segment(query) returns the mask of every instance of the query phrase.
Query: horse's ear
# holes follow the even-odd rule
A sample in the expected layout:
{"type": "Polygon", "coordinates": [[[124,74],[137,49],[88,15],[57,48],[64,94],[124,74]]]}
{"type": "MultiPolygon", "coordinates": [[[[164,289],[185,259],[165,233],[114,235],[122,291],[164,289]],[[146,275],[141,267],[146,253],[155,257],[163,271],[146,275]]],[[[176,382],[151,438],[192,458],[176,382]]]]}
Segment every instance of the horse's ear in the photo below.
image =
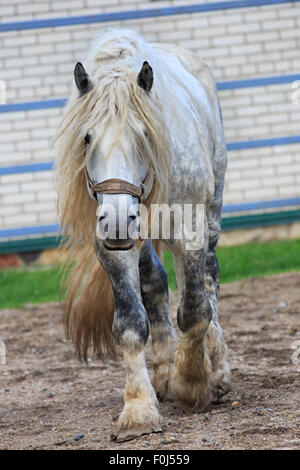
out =
{"type": "Polygon", "coordinates": [[[138,85],[143,88],[146,92],[150,92],[150,91],[152,87],[154,78],[153,77],[153,72],[152,68],[147,61],[144,61],[143,65],[138,75],[137,80],[138,85]]]}
{"type": "Polygon", "coordinates": [[[89,77],[83,66],[80,62],[78,62],[75,67],[74,72],[74,76],[76,85],[79,91],[80,96],[82,96],[86,93],[90,91],[92,88],[92,83],[89,77]]]}

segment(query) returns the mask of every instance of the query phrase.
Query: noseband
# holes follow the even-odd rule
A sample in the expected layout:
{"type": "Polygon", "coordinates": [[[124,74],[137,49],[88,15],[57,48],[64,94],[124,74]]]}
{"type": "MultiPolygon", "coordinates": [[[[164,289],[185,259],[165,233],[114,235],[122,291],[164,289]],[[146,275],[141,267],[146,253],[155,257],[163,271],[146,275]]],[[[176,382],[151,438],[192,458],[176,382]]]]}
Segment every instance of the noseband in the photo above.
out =
{"type": "Polygon", "coordinates": [[[144,189],[150,180],[151,176],[150,172],[148,172],[145,178],[140,187],[126,181],[119,179],[111,178],[113,179],[108,179],[100,183],[93,184],[90,179],[87,172],[85,167],[85,173],[88,185],[93,195],[95,200],[97,200],[96,193],[107,194],[128,194],[138,198],[139,203],[143,197],[144,193],[144,189]]]}

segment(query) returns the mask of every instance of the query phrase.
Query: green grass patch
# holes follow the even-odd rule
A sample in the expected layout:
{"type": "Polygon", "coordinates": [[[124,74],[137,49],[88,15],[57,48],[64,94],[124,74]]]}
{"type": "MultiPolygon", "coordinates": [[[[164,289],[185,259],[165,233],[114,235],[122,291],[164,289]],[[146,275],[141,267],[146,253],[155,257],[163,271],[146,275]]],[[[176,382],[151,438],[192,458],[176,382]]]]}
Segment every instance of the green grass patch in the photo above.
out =
{"type": "MultiPolygon", "coordinates": [[[[220,267],[221,283],[231,282],[254,276],[266,276],[271,274],[295,271],[300,270],[300,239],[289,241],[275,241],[262,244],[251,244],[228,247],[218,248],[217,253],[220,267]]],[[[38,303],[62,300],[63,296],[60,292],[60,266],[45,268],[35,268],[0,270],[0,308],[17,308],[29,303],[38,303]]],[[[176,281],[172,256],[171,252],[165,252],[164,264],[168,277],[169,285],[172,290],[176,290],[176,281]]]]}
{"type": "Polygon", "coordinates": [[[275,241],[262,244],[254,244],[241,245],[234,247],[225,247],[217,250],[217,254],[220,266],[220,279],[222,283],[235,281],[250,277],[258,276],[258,277],[287,272],[296,271],[300,270],[300,238],[299,240],[275,241]]]}
{"type": "MultiPolygon", "coordinates": [[[[300,239],[296,240],[275,241],[264,243],[254,243],[229,247],[222,247],[217,249],[217,253],[220,269],[220,279],[221,283],[226,283],[241,280],[245,278],[257,276],[259,277],[274,274],[300,270],[300,239]]],[[[169,285],[172,290],[176,290],[176,281],[173,262],[173,257],[171,252],[165,252],[164,264],[168,277],[169,285]]]]}
{"type": "Polygon", "coordinates": [[[26,304],[48,302],[62,300],[63,294],[61,293],[60,282],[62,277],[60,273],[61,266],[55,266],[50,268],[33,268],[0,270],[0,308],[16,308],[24,306],[26,304]]]}

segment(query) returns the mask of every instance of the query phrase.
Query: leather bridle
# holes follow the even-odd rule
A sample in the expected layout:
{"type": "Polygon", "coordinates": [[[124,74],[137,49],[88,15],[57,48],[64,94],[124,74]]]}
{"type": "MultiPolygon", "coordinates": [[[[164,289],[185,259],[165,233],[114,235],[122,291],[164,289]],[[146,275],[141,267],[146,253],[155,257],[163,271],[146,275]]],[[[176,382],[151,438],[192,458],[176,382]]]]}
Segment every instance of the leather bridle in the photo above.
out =
{"type": "MultiPolygon", "coordinates": [[[[106,194],[128,194],[138,198],[139,202],[141,202],[141,199],[145,199],[149,194],[144,197],[145,189],[150,181],[152,177],[152,173],[148,172],[144,180],[139,187],[135,185],[124,180],[114,178],[105,180],[104,182],[94,184],[90,179],[87,171],[85,167],[85,172],[87,183],[91,193],[97,202],[97,193],[106,194]]],[[[152,191],[150,189],[149,193],[152,191]]]]}

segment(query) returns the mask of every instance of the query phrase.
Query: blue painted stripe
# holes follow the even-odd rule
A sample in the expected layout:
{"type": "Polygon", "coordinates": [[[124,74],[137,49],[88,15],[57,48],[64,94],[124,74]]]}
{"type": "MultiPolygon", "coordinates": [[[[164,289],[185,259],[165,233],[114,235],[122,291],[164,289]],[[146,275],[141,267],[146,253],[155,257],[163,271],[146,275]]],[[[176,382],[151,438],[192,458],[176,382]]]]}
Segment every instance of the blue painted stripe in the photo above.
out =
{"type": "MultiPolygon", "coordinates": [[[[290,75],[285,75],[255,78],[221,82],[216,83],[219,91],[251,87],[265,86],[270,85],[291,83],[297,80],[300,80],[300,74],[288,74],[290,75]]],[[[0,105],[0,113],[5,113],[12,112],[54,108],[58,107],[62,107],[66,104],[67,100],[65,97],[60,99],[46,100],[15,103],[0,105]]]]}
{"type": "Polygon", "coordinates": [[[40,163],[23,165],[0,167],[0,175],[8,175],[22,173],[34,172],[43,171],[49,171],[53,169],[54,167],[54,162],[44,162],[40,163]]]}
{"type": "Polygon", "coordinates": [[[293,205],[300,206],[300,198],[292,198],[290,199],[272,200],[252,202],[248,203],[236,204],[224,205],[222,209],[222,213],[229,213],[249,211],[265,209],[270,209],[282,207],[293,206],[293,205]]]}
{"type": "Polygon", "coordinates": [[[57,233],[59,229],[59,225],[57,224],[53,224],[51,225],[36,226],[15,228],[0,230],[0,238],[4,238],[17,236],[32,235],[50,233],[57,233]]]}
{"type": "Polygon", "coordinates": [[[300,143],[300,135],[295,136],[263,139],[247,141],[242,141],[232,142],[227,144],[227,150],[229,151],[249,149],[254,148],[269,147],[283,145],[287,145],[291,144],[300,143]]]}
{"type": "Polygon", "coordinates": [[[0,32],[55,27],[103,22],[110,22],[115,21],[137,19],[184,14],[209,12],[213,11],[265,6],[269,6],[288,3],[298,3],[300,0],[236,0],[232,1],[227,1],[215,2],[207,4],[203,3],[199,4],[167,7],[127,11],[115,12],[92,15],[88,15],[69,17],[52,18],[46,19],[2,23],[0,26],[0,32]]]}
{"type": "Polygon", "coordinates": [[[300,80],[300,74],[289,74],[291,75],[272,76],[266,77],[262,77],[247,79],[235,80],[231,81],[219,82],[217,83],[217,87],[219,91],[226,90],[230,90],[235,89],[252,87],[265,86],[279,84],[284,84],[291,83],[297,80],[300,80]]]}
{"type": "Polygon", "coordinates": [[[62,99],[45,100],[39,101],[23,102],[0,105],[0,113],[4,113],[20,111],[24,111],[42,109],[47,109],[52,108],[63,107],[68,100],[64,98],[62,99]]]}

